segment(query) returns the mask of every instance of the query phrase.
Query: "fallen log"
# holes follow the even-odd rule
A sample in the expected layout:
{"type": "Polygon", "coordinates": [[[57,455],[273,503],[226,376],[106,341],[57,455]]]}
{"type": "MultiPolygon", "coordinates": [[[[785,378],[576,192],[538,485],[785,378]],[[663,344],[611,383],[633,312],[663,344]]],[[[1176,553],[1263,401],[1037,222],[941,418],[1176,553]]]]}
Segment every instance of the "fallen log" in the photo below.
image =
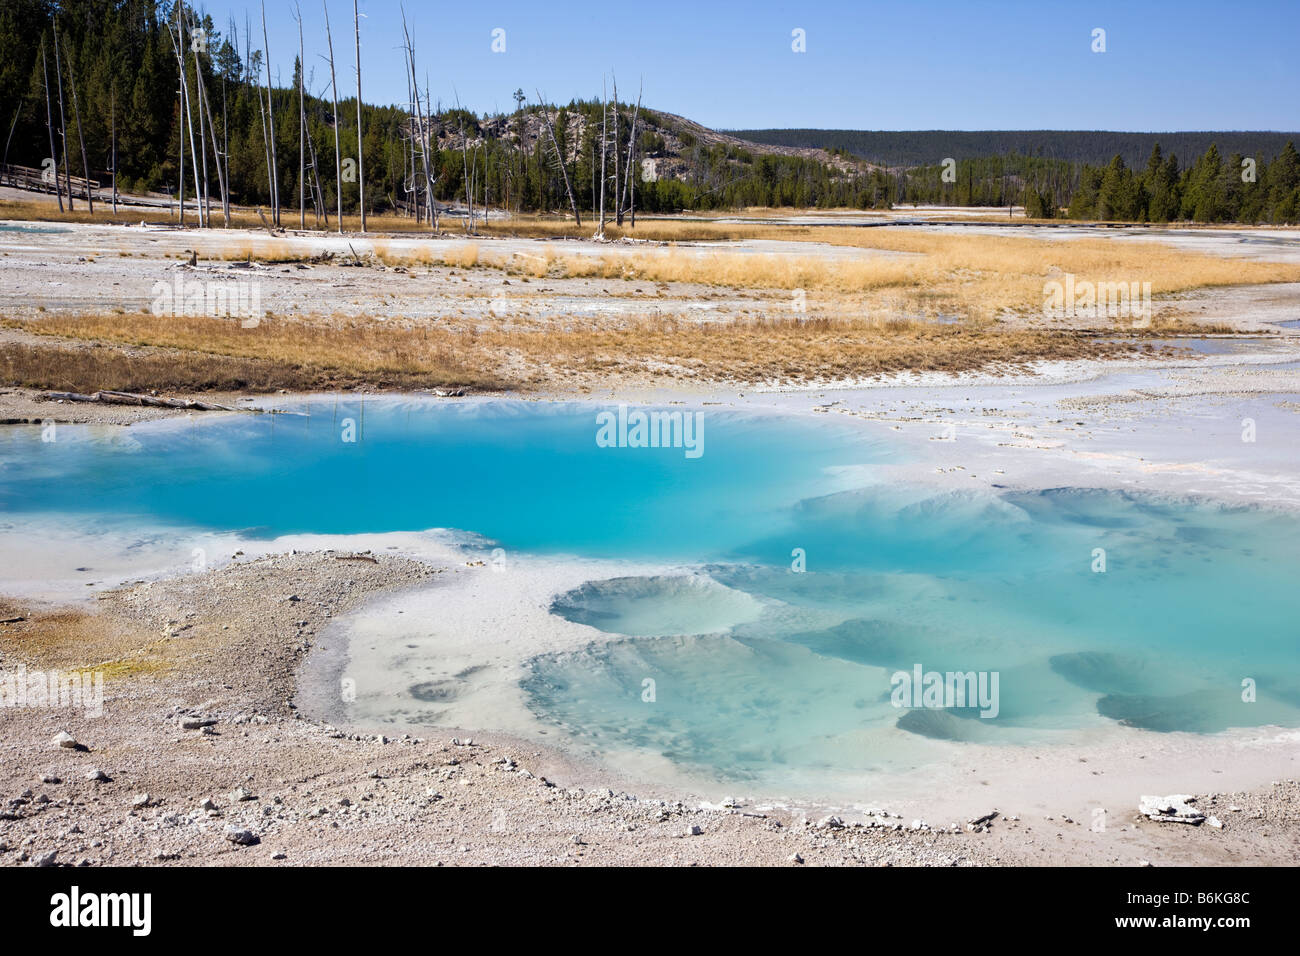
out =
{"type": "Polygon", "coordinates": [[[166,398],[149,395],[108,390],[101,390],[89,395],[72,392],[47,392],[41,397],[48,401],[63,401],[159,407],[189,410],[212,411],[255,411],[255,409],[242,409],[225,405],[195,400],[166,398]]]}

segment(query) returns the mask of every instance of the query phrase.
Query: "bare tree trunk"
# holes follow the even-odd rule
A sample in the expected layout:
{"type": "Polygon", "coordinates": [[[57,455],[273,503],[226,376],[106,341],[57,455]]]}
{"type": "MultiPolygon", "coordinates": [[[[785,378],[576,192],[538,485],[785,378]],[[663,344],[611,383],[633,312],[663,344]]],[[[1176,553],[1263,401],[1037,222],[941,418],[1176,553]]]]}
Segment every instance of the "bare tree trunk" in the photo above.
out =
{"type": "Polygon", "coordinates": [[[624,178],[624,197],[620,201],[620,210],[626,205],[631,213],[633,229],[635,223],[634,200],[633,156],[635,151],[636,137],[636,128],[638,120],[642,93],[639,88],[638,98],[633,117],[627,152],[626,172],[624,178]],[[632,196],[630,205],[626,202],[628,193],[632,196]]]}
{"type": "MultiPolygon", "coordinates": [[[[203,226],[210,226],[210,214],[211,210],[207,158],[207,142],[204,136],[205,120],[202,85],[202,72],[198,49],[192,49],[196,76],[196,96],[198,100],[199,136],[200,154],[196,154],[196,158],[201,154],[202,168],[202,190],[201,199],[203,212],[201,217],[203,226]]],[[[193,27],[191,27],[191,36],[193,36],[193,27]]]]}
{"type": "Polygon", "coordinates": [[[54,18],[54,49],[56,56],[56,77],[60,110],[60,122],[65,184],[68,196],[68,210],[73,212],[74,206],[67,155],[67,145],[66,124],[62,88],[61,63],[60,49],[58,37],[57,18],[54,18]]]}
{"type": "MultiPolygon", "coordinates": [[[[424,127],[428,132],[428,138],[426,142],[426,148],[433,150],[435,146],[432,119],[432,106],[429,96],[429,81],[426,73],[426,98],[425,102],[426,108],[424,116],[424,127]]],[[[438,230],[438,215],[436,201],[433,191],[433,186],[439,177],[433,177],[429,182],[429,194],[427,198],[429,212],[431,219],[431,227],[435,234],[438,230]]]]}
{"type": "Polygon", "coordinates": [[[469,174],[467,141],[464,128],[463,116],[460,121],[460,128],[462,143],[463,172],[465,183],[467,208],[466,233],[473,232],[473,199],[469,174]]]}
{"type": "MultiPolygon", "coordinates": [[[[437,231],[436,215],[433,211],[433,187],[434,179],[431,172],[428,154],[429,143],[426,137],[417,77],[415,56],[403,9],[402,13],[404,37],[406,42],[407,59],[409,70],[409,90],[413,96],[413,114],[416,120],[416,134],[419,139],[421,159],[425,182],[426,201],[429,205],[432,231],[437,231]]],[[[414,143],[412,149],[412,175],[414,179],[414,143]]],[[[418,220],[418,189],[417,191],[417,222],[418,220]]]]}
{"type": "MultiPolygon", "coordinates": [[[[185,139],[184,125],[185,121],[184,89],[185,83],[184,69],[182,63],[178,45],[180,41],[177,36],[173,35],[169,24],[167,24],[168,33],[172,40],[175,54],[178,60],[178,74],[180,86],[178,87],[179,109],[178,122],[179,158],[178,192],[178,222],[182,227],[185,221],[184,214],[185,139]]],[[[177,33],[181,31],[179,3],[177,9],[177,33]]]]}
{"type": "Polygon", "coordinates": [[[305,67],[302,20],[300,9],[295,1],[296,18],[299,26],[300,46],[300,53],[298,65],[298,87],[300,106],[300,120],[299,143],[300,147],[299,184],[300,229],[305,229],[305,162],[306,158],[305,143],[306,124],[304,86],[305,67]]]}
{"type": "Polygon", "coordinates": [[[622,194],[620,188],[620,134],[619,130],[620,122],[616,75],[613,79],[613,129],[614,141],[613,145],[614,167],[614,183],[613,194],[615,205],[615,221],[617,226],[621,227],[623,218],[622,194]]]}
{"type": "Polygon", "coordinates": [[[360,202],[361,232],[366,233],[366,214],[364,198],[364,179],[362,113],[362,82],[360,56],[360,43],[358,0],[354,0],[354,25],[356,50],[358,155],[357,160],[360,202]]]}
{"type": "MultiPolygon", "coordinates": [[[[217,138],[211,104],[202,75],[202,66],[197,49],[195,53],[196,83],[200,109],[200,136],[202,141],[203,118],[206,114],[206,125],[213,148],[213,154],[218,180],[219,192],[223,200],[224,224],[229,227],[228,176],[222,164],[222,153],[217,138]]],[[[207,141],[203,139],[204,185],[204,196],[207,223],[210,227],[211,206],[207,173],[206,146],[207,141]]]]}
{"type": "Polygon", "coordinates": [[[184,24],[181,16],[183,4],[177,3],[177,19],[176,30],[174,35],[168,23],[167,28],[177,57],[180,82],[181,115],[180,120],[183,127],[180,131],[182,156],[180,171],[180,208],[182,225],[184,211],[183,196],[184,174],[184,140],[187,129],[190,140],[190,150],[194,172],[195,190],[200,226],[204,225],[202,198],[202,193],[199,187],[199,176],[193,136],[192,110],[189,104],[187,79],[185,74],[184,43],[184,24]]]}
{"type": "MultiPolygon", "coordinates": [[[[254,79],[255,84],[264,143],[264,151],[268,180],[268,195],[273,197],[273,167],[270,148],[270,141],[267,128],[266,115],[263,106],[260,71],[255,74],[250,69],[248,76],[254,79]]],[[[246,15],[246,27],[247,49],[245,62],[251,65],[252,60],[251,43],[251,24],[246,15]]]]}
{"type": "Polygon", "coordinates": [[[605,221],[605,200],[606,182],[607,124],[608,102],[603,83],[602,88],[602,116],[601,139],[600,197],[599,227],[597,233],[598,237],[603,238],[605,221]]]}
{"type": "Polygon", "coordinates": [[[115,111],[116,87],[114,84],[111,100],[111,145],[112,167],[112,204],[113,214],[117,215],[118,193],[118,171],[116,157],[116,134],[115,111]]]}
{"type": "Polygon", "coordinates": [[[276,140],[274,122],[274,107],[272,95],[273,85],[270,66],[269,39],[266,27],[264,0],[261,5],[265,52],[264,64],[267,78],[267,107],[269,131],[269,143],[271,154],[271,188],[273,211],[273,221],[278,227],[280,224],[280,203],[278,187],[278,160],[276,152],[276,140]]]}
{"type": "Polygon", "coordinates": [[[42,38],[41,53],[47,114],[47,126],[53,169],[55,190],[60,213],[64,211],[61,187],[59,183],[58,172],[57,153],[55,149],[53,134],[51,104],[48,86],[48,73],[44,46],[42,38]]]}
{"type": "Polygon", "coordinates": [[[91,192],[89,172],[85,143],[79,113],[78,99],[76,89],[74,66],[70,60],[70,83],[74,108],[74,115],[76,122],[81,153],[83,161],[83,171],[85,190],[90,213],[93,215],[93,198],[91,192]]]}
{"type": "MultiPolygon", "coordinates": [[[[223,200],[223,209],[225,225],[230,226],[228,191],[228,178],[226,170],[222,164],[222,154],[218,143],[210,101],[201,76],[201,65],[196,51],[195,58],[198,81],[198,95],[200,100],[201,116],[206,113],[207,127],[212,144],[220,194],[223,200]]],[[[205,201],[208,187],[206,173],[206,144],[205,147],[205,187],[205,201]]],[[[210,202],[207,211],[208,223],[210,227],[210,202]]]]}
{"type": "Polygon", "coordinates": [[[183,24],[180,19],[182,4],[178,3],[178,42],[177,51],[181,65],[182,99],[190,145],[191,163],[194,175],[195,195],[199,218],[199,224],[201,228],[206,226],[203,203],[203,194],[200,187],[198,164],[198,152],[195,148],[193,126],[193,107],[189,99],[188,81],[185,71],[185,38],[183,24]]]}
{"type": "MultiPolygon", "coordinates": [[[[223,192],[223,214],[225,227],[229,228],[231,223],[230,206],[229,142],[228,127],[227,94],[227,78],[223,72],[222,79],[223,109],[223,136],[222,165],[224,169],[223,192]]],[[[236,50],[238,45],[238,36],[232,19],[231,24],[236,50]]]]}
{"type": "Polygon", "coordinates": [[[574,196],[567,173],[565,158],[561,153],[545,101],[539,91],[536,91],[539,105],[547,126],[548,132],[559,163],[566,191],[575,221],[575,227],[580,228],[581,222],[574,196]]]}
{"type": "Polygon", "coordinates": [[[332,40],[329,23],[327,2],[321,0],[324,10],[328,44],[333,107],[334,142],[336,162],[336,187],[337,221],[338,231],[341,235],[343,231],[341,188],[341,154],[339,140],[339,130],[340,120],[338,110],[338,96],[332,40]]]}

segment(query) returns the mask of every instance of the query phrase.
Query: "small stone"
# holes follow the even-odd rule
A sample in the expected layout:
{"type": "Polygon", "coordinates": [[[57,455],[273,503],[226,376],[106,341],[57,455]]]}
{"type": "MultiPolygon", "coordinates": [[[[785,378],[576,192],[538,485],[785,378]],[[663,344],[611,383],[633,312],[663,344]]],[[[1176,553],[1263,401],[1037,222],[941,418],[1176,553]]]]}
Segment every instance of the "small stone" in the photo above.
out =
{"type": "Polygon", "coordinates": [[[243,787],[237,787],[230,795],[231,802],[245,802],[257,799],[255,795],[243,787]]]}
{"type": "Polygon", "coordinates": [[[250,830],[236,827],[233,825],[228,825],[225,830],[225,839],[238,845],[245,846],[249,846],[254,845],[260,842],[260,838],[250,830]]]}
{"type": "Polygon", "coordinates": [[[692,825],[689,829],[687,833],[688,836],[698,836],[703,834],[703,829],[698,825],[692,825]]]}
{"type": "Polygon", "coordinates": [[[42,783],[53,785],[57,785],[62,783],[62,779],[53,774],[47,774],[42,777],[42,783]]]}
{"type": "Polygon", "coordinates": [[[1195,800],[1195,796],[1184,794],[1177,794],[1165,797],[1142,795],[1138,811],[1150,819],[1160,822],[1175,822],[1198,825],[1205,821],[1205,815],[1191,805],[1195,800]]]}
{"type": "Polygon", "coordinates": [[[199,805],[200,809],[206,812],[217,811],[217,806],[213,800],[209,797],[202,800],[199,805]]]}
{"type": "Polygon", "coordinates": [[[801,864],[804,862],[804,858],[800,854],[796,852],[789,857],[789,861],[796,864],[801,864]]]}
{"type": "Polygon", "coordinates": [[[54,867],[58,851],[56,850],[33,858],[32,862],[32,866],[42,868],[54,867]]]}
{"type": "Polygon", "coordinates": [[[86,780],[97,782],[110,782],[111,778],[106,773],[100,769],[92,769],[84,775],[86,780]]]}
{"type": "Polygon", "coordinates": [[[71,734],[65,731],[61,731],[53,738],[52,743],[58,747],[66,749],[80,749],[81,745],[71,734]]]}
{"type": "Polygon", "coordinates": [[[147,793],[143,793],[135,796],[132,801],[132,809],[141,809],[149,806],[152,802],[151,796],[147,793]]]}
{"type": "Polygon", "coordinates": [[[271,858],[274,860],[283,860],[287,858],[287,854],[283,851],[278,851],[273,853],[271,858]]]}
{"type": "Polygon", "coordinates": [[[1216,817],[1212,815],[1206,819],[1206,824],[1210,827],[1218,829],[1222,829],[1224,826],[1223,822],[1216,817]]]}

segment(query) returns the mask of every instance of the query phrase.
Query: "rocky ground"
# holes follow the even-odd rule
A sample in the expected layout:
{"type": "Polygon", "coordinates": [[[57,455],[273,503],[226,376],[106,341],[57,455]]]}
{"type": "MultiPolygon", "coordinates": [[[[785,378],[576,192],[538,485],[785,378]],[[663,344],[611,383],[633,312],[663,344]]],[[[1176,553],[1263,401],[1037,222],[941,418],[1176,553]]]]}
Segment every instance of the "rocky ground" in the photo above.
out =
{"type": "MultiPolygon", "coordinates": [[[[0,708],[0,862],[7,865],[583,864],[730,865],[1288,864],[1300,860],[1300,785],[1288,778],[1249,793],[1202,793],[1183,803],[1205,819],[1157,821],[1139,814],[1139,792],[1100,821],[973,804],[956,819],[917,821],[884,809],[853,825],[829,816],[746,806],[703,807],[691,796],[628,783],[530,742],[451,727],[423,736],[386,739],[369,728],[332,728],[307,718],[296,708],[298,668],[329,619],[384,591],[430,583],[455,570],[389,554],[316,552],[237,560],[206,572],[120,586],[87,603],[51,607],[0,601],[0,671],[93,669],[105,674],[104,714],[93,718],[77,708],[0,708]]],[[[931,472],[1014,484],[1011,450],[1030,445],[1061,460],[1061,480],[1154,481],[1147,457],[1173,425],[1195,429],[1192,466],[1220,436],[1221,481],[1274,501],[1288,497],[1258,452],[1284,454],[1297,387],[1295,370],[1244,365],[1215,372],[1189,372],[1160,391],[1085,392],[1030,412],[1017,384],[993,395],[986,386],[959,405],[947,394],[881,392],[798,399],[912,430],[955,422],[962,437],[931,472]],[[1148,429],[1104,458],[1088,443],[1140,427],[1148,429]],[[1243,446],[1238,434],[1243,415],[1260,418],[1262,441],[1243,446]],[[1225,395],[1234,403],[1209,416],[1203,409],[1225,395]],[[1191,415],[1178,402],[1197,396],[1191,415]]],[[[738,318],[766,305],[761,298],[680,284],[614,296],[603,280],[571,279],[509,287],[499,271],[443,268],[354,288],[355,269],[340,263],[266,272],[266,305],[287,313],[302,300],[304,276],[315,276],[330,308],[346,316],[393,308],[398,281],[402,311],[445,311],[451,282],[461,288],[454,303],[470,318],[491,315],[499,297],[543,320],[556,308],[613,315],[636,314],[653,296],[656,308],[738,318]]],[[[56,237],[57,250],[11,250],[0,277],[0,300],[12,313],[141,307],[164,259],[176,259],[193,244],[190,235],[136,230],[137,255],[110,256],[101,237],[78,233],[56,237]]],[[[1294,315],[1295,286],[1199,293],[1170,306],[1199,319],[1202,311],[1249,334],[1270,327],[1269,349],[1292,349],[1297,335],[1272,330],[1294,315]]],[[[0,388],[0,423],[59,422],[116,425],[205,412],[49,401],[30,389],[0,388]]],[[[209,238],[214,269],[227,267],[220,241],[209,238]]],[[[29,330],[3,329],[0,343],[29,340],[29,330]]],[[[197,397],[232,406],[249,398],[206,393],[197,397]]],[[[533,247],[503,239],[494,244],[513,252],[533,247]]]]}
{"type": "Polygon", "coordinates": [[[1104,833],[1088,820],[1034,819],[974,806],[968,820],[932,826],[882,811],[860,823],[740,806],[706,808],[673,794],[646,797],[592,784],[593,776],[531,743],[452,730],[396,739],[318,724],[297,712],[295,675],[316,634],[332,617],[385,590],[433,582],[450,571],[393,555],[317,552],[244,559],[195,575],[131,584],[100,594],[93,608],[0,607],[0,662],[4,671],[96,669],[107,675],[102,717],[75,707],[1,708],[0,727],[6,757],[0,767],[0,862],[9,865],[591,864],[708,865],[989,865],[1025,863],[1294,863],[1300,843],[1300,785],[1286,780],[1257,793],[1202,795],[1197,805],[1223,825],[1151,822],[1132,809],[1114,812],[1104,833]]]}

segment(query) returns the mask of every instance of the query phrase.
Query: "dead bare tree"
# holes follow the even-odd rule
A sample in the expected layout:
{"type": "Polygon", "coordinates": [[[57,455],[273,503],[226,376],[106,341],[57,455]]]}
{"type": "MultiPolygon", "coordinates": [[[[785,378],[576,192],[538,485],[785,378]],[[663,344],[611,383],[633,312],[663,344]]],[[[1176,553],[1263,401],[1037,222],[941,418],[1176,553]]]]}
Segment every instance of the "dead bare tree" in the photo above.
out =
{"type": "MultiPolygon", "coordinates": [[[[408,88],[413,96],[413,114],[416,123],[415,136],[418,139],[425,183],[425,195],[430,211],[431,229],[436,232],[437,228],[436,208],[433,196],[434,178],[432,174],[428,155],[429,139],[426,135],[418,83],[414,48],[407,25],[404,7],[402,7],[402,21],[408,70],[408,88]]],[[[414,179],[414,143],[412,149],[412,175],[414,179]]]]}
{"type": "Polygon", "coordinates": [[[65,184],[68,196],[68,210],[73,212],[74,206],[67,155],[67,146],[66,123],[63,98],[60,48],[58,34],[57,18],[54,18],[54,50],[56,57],[56,78],[60,111],[60,124],[65,184]]]}
{"type": "Polygon", "coordinates": [[[210,100],[203,77],[202,63],[199,57],[199,49],[195,46],[194,53],[196,80],[196,91],[200,109],[200,138],[204,143],[203,155],[204,171],[204,200],[206,209],[207,223],[210,227],[210,199],[208,190],[206,142],[202,140],[204,125],[203,119],[206,115],[206,126],[212,145],[218,179],[219,191],[222,198],[224,221],[226,228],[230,225],[228,178],[226,169],[222,163],[222,151],[218,142],[210,100]]]}
{"type": "Polygon", "coordinates": [[[200,227],[204,225],[202,195],[199,185],[199,176],[193,137],[192,112],[189,107],[188,88],[183,49],[184,33],[184,24],[182,18],[182,5],[178,2],[176,28],[173,33],[170,23],[165,23],[178,63],[181,128],[179,132],[181,156],[179,175],[178,204],[181,224],[184,225],[184,154],[186,130],[188,131],[195,185],[195,193],[198,205],[200,227]]]}
{"type": "Polygon", "coordinates": [[[300,54],[298,60],[298,81],[300,124],[299,134],[300,158],[298,174],[299,188],[300,229],[305,229],[305,164],[306,158],[305,141],[306,125],[304,83],[305,63],[304,56],[302,19],[299,5],[295,2],[295,16],[298,24],[300,41],[300,54]]]}
{"type": "Polygon", "coordinates": [[[619,225],[622,225],[622,212],[625,205],[630,213],[632,228],[635,228],[635,181],[633,177],[633,156],[635,151],[636,137],[636,130],[641,102],[643,83],[638,93],[638,98],[633,117],[627,152],[626,171],[623,181],[624,185],[625,197],[630,193],[630,203],[626,198],[620,201],[619,225]]]}
{"type": "MultiPolygon", "coordinates": [[[[182,98],[190,144],[191,164],[193,170],[196,201],[199,217],[200,228],[206,227],[207,223],[203,201],[204,193],[200,186],[198,159],[199,155],[194,143],[193,117],[194,112],[189,93],[189,86],[185,63],[185,35],[180,15],[183,10],[183,4],[178,2],[178,43],[177,50],[181,65],[182,98]]],[[[200,143],[202,143],[202,132],[200,128],[200,143]]]]}
{"type": "Polygon", "coordinates": [[[472,233],[474,217],[473,206],[473,196],[469,171],[468,158],[468,148],[464,122],[464,113],[460,108],[459,101],[457,96],[458,121],[461,139],[463,166],[463,175],[466,194],[467,209],[466,228],[467,233],[472,233]]]}
{"type": "Polygon", "coordinates": [[[613,83],[613,101],[612,105],[613,121],[613,181],[613,196],[615,207],[614,211],[616,224],[621,227],[623,215],[620,186],[620,118],[616,76],[611,72],[613,83]]]}
{"type": "MultiPolygon", "coordinates": [[[[204,135],[205,127],[205,114],[203,106],[202,85],[202,68],[199,56],[199,32],[192,23],[189,27],[190,43],[188,47],[193,54],[196,83],[195,88],[195,97],[198,101],[198,136],[200,151],[194,155],[197,161],[201,154],[202,168],[202,189],[199,196],[201,213],[200,212],[201,226],[209,226],[211,210],[208,171],[207,142],[204,135]]],[[[183,3],[178,3],[178,7],[183,11],[183,3]]],[[[182,43],[186,34],[182,31],[182,43]]],[[[196,192],[199,187],[196,181],[196,192]]]]}
{"type": "Polygon", "coordinates": [[[278,227],[280,224],[280,204],[278,186],[278,161],[276,153],[276,141],[274,121],[274,108],[272,96],[273,82],[271,75],[269,45],[265,14],[265,4],[263,0],[261,7],[265,51],[264,62],[267,79],[267,106],[269,133],[269,146],[271,154],[271,188],[273,212],[273,221],[278,227]]]}
{"type": "Polygon", "coordinates": [[[62,196],[62,190],[59,183],[57,153],[55,149],[52,124],[52,115],[50,97],[48,85],[48,74],[43,37],[42,36],[41,54],[47,117],[47,126],[51,155],[51,162],[53,169],[55,190],[60,213],[64,211],[62,196]]]}
{"type": "Polygon", "coordinates": [[[607,150],[607,124],[608,102],[604,81],[602,81],[602,111],[601,144],[600,195],[599,227],[596,234],[597,238],[604,239],[605,213],[605,196],[607,172],[606,156],[607,150]]]}
{"type": "Polygon", "coordinates": [[[112,87],[111,104],[111,153],[112,175],[112,208],[115,216],[117,212],[118,198],[116,148],[116,122],[115,118],[116,84],[112,87]]]}
{"type": "Polygon", "coordinates": [[[364,196],[364,180],[362,114],[362,86],[360,48],[359,16],[357,0],[353,0],[354,4],[354,25],[356,48],[357,104],[357,121],[358,153],[357,160],[360,203],[361,233],[366,233],[366,214],[364,196]]]}
{"type": "Polygon", "coordinates": [[[260,59],[263,51],[251,51],[252,36],[250,19],[246,16],[245,36],[246,40],[246,76],[255,87],[264,142],[264,155],[266,164],[268,181],[268,196],[274,197],[273,188],[274,172],[267,125],[266,111],[264,107],[262,95],[260,63],[254,63],[254,54],[260,59]]]}
{"type": "Polygon", "coordinates": [[[574,196],[567,173],[565,158],[560,149],[549,114],[549,109],[540,91],[535,90],[538,101],[561,172],[566,191],[575,221],[575,226],[580,228],[581,222],[574,196]]]}
{"type": "Polygon", "coordinates": [[[338,96],[332,40],[329,24],[327,0],[322,0],[324,11],[329,57],[333,111],[334,141],[336,164],[336,186],[337,220],[338,231],[341,235],[343,231],[341,189],[341,154],[339,140],[339,130],[340,120],[338,110],[338,96]]]}
{"type": "Polygon", "coordinates": [[[71,89],[80,148],[83,161],[83,173],[86,196],[90,213],[93,215],[93,199],[91,191],[89,170],[84,138],[80,118],[74,68],[73,64],[70,59],[69,69],[71,89]]]}

